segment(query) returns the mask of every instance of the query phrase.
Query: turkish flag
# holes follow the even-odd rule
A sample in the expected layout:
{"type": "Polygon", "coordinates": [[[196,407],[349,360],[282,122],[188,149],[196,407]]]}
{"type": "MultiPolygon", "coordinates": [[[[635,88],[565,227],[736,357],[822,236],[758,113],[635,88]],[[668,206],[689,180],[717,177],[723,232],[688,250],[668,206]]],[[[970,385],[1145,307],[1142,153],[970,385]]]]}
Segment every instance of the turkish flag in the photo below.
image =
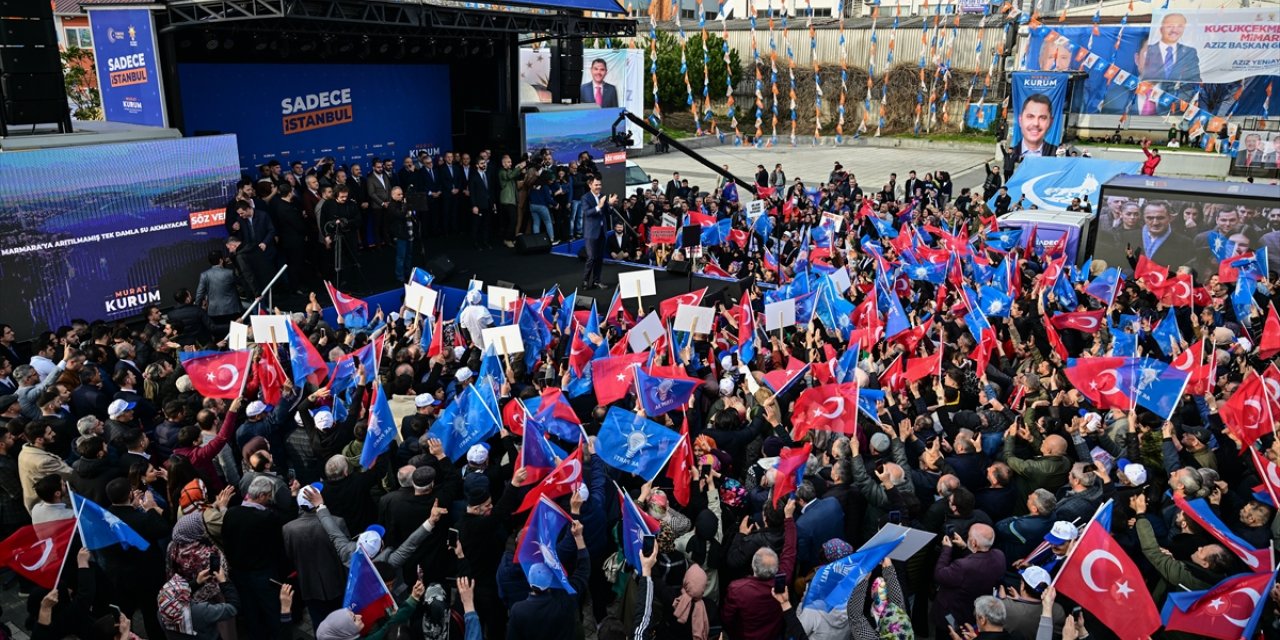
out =
{"type": "Polygon", "coordinates": [[[611,403],[624,397],[632,390],[634,377],[634,370],[631,366],[644,363],[648,357],[648,353],[641,353],[621,355],[596,360],[593,365],[593,384],[598,404],[605,405],[611,403]]]}
{"type": "Polygon", "coordinates": [[[1250,447],[1249,450],[1254,467],[1259,477],[1263,480],[1262,484],[1254,487],[1254,492],[1264,492],[1271,497],[1273,504],[1280,504],[1280,467],[1260,453],[1254,448],[1250,447]]]}
{"type": "Polygon", "coordinates": [[[813,443],[805,443],[802,447],[794,448],[784,448],[779,455],[776,470],[775,481],[772,491],[772,506],[777,507],[780,499],[796,491],[802,479],[813,443]]]}
{"type": "Polygon", "coordinates": [[[1063,360],[1067,360],[1070,356],[1070,354],[1058,333],[1053,322],[1050,320],[1044,323],[1047,339],[1053,349],[1063,360]]]}
{"type": "Polygon", "coordinates": [[[45,589],[53,589],[76,528],[76,519],[69,518],[56,521],[22,527],[0,543],[0,563],[45,589]]]}
{"type": "Polygon", "coordinates": [[[1123,640],[1149,637],[1161,624],[1159,613],[1136,565],[1103,527],[1091,521],[1068,557],[1057,579],[1056,588],[1059,593],[1069,598],[1088,611],[1123,640]]]}
{"type": "Polygon", "coordinates": [[[530,509],[538,503],[541,495],[553,500],[576,490],[583,480],[582,447],[578,448],[564,459],[525,496],[520,506],[515,512],[519,513],[530,509]]]}
{"type": "Polygon", "coordinates": [[[1192,306],[1195,301],[1195,289],[1193,280],[1190,274],[1180,274],[1167,279],[1163,283],[1149,285],[1148,289],[1160,297],[1160,302],[1168,306],[1192,306]]]}
{"type": "Polygon", "coordinates": [[[569,363],[575,374],[581,378],[585,366],[593,359],[595,352],[595,345],[587,338],[583,324],[577,324],[570,344],[569,363]]]}
{"type": "Polygon", "coordinates": [[[264,403],[273,406],[278,405],[281,400],[284,383],[286,379],[286,374],[278,358],[277,344],[262,345],[262,355],[254,365],[254,378],[258,383],[263,395],[264,403]]]}
{"type": "Polygon", "coordinates": [[[1186,390],[1188,395],[1203,395],[1209,392],[1213,387],[1216,362],[1212,357],[1206,362],[1204,356],[1205,340],[1201,339],[1177,355],[1170,362],[1171,366],[1190,375],[1186,390]]]}
{"type": "Polygon", "coordinates": [[[881,387],[889,390],[894,393],[898,393],[905,388],[907,381],[904,376],[905,358],[905,354],[901,354],[890,363],[880,375],[879,380],[881,387]]]}
{"type": "Polygon", "coordinates": [[[795,426],[794,440],[801,440],[806,432],[813,430],[829,431],[853,436],[856,432],[858,387],[856,383],[827,384],[804,390],[796,401],[792,413],[792,421],[795,426]]]}
{"type": "Polygon", "coordinates": [[[1124,383],[1118,370],[1126,365],[1128,359],[1121,357],[1090,357],[1071,360],[1063,371],[1069,381],[1099,409],[1119,408],[1126,411],[1133,406],[1128,394],[1129,389],[1120,387],[1124,383]]]}
{"type": "Polygon", "coordinates": [[[1164,628],[1169,631],[1183,631],[1210,638],[1233,640],[1246,636],[1246,630],[1265,607],[1262,602],[1269,596],[1274,573],[1267,571],[1258,573],[1245,573],[1224,580],[1200,595],[1184,609],[1176,603],[1166,607],[1170,616],[1164,628]]]}
{"type": "Polygon", "coordinates": [[[1220,413],[1223,421],[1227,428],[1240,439],[1243,446],[1248,447],[1261,438],[1272,432],[1272,414],[1267,385],[1257,373],[1251,370],[1228,401],[1221,406],[1220,413]]]}
{"type": "Polygon", "coordinates": [[[916,381],[926,377],[939,375],[941,371],[942,350],[938,349],[932,355],[916,358],[911,358],[906,364],[904,374],[904,378],[909,382],[916,381]]]}
{"type": "Polygon", "coordinates": [[[687,420],[681,428],[681,438],[668,462],[665,475],[673,481],[673,492],[677,502],[683,506],[688,506],[691,497],[692,483],[692,469],[694,465],[694,458],[689,439],[687,420]]]}
{"type": "Polygon", "coordinates": [[[1072,329],[1086,333],[1095,333],[1101,329],[1106,311],[1102,309],[1094,311],[1072,312],[1058,314],[1050,317],[1049,321],[1055,329],[1072,329]]]}
{"type": "Polygon", "coordinates": [[[1134,271],[1135,279],[1142,280],[1143,284],[1150,290],[1154,290],[1153,287],[1159,287],[1168,279],[1169,271],[1167,267],[1158,264],[1148,259],[1146,255],[1142,254],[1138,259],[1134,271]]]}
{"type": "Polygon", "coordinates": [[[1258,347],[1259,351],[1258,354],[1259,358],[1268,359],[1280,352],[1280,318],[1273,303],[1269,303],[1269,310],[1259,342],[1258,347]]]}
{"type": "Polygon", "coordinates": [[[525,422],[528,416],[528,412],[522,400],[516,398],[507,402],[502,409],[502,418],[504,426],[511,432],[516,435],[523,435],[525,422]]]}
{"type": "MultiPolygon", "coordinates": [[[[1267,397],[1271,404],[1271,413],[1273,417],[1280,416],[1280,369],[1274,362],[1260,374],[1264,385],[1267,391],[1267,397]]],[[[1215,364],[1215,368],[1212,375],[1216,378],[1216,360],[1212,360],[1215,364]]]]}
{"type": "Polygon", "coordinates": [[[688,292],[667,299],[661,302],[659,306],[660,318],[665,322],[676,315],[679,305],[700,306],[708,289],[705,287],[699,290],[688,292]]]}
{"type": "Polygon", "coordinates": [[[975,363],[975,371],[981,375],[985,372],[997,342],[996,334],[993,329],[987,328],[982,330],[981,335],[981,339],[976,347],[970,352],[969,356],[975,363]]]}
{"type": "Polygon", "coordinates": [[[196,392],[207,398],[233,399],[239,396],[245,381],[242,376],[248,376],[251,354],[250,350],[237,350],[189,359],[182,365],[188,376],[196,392]]]}

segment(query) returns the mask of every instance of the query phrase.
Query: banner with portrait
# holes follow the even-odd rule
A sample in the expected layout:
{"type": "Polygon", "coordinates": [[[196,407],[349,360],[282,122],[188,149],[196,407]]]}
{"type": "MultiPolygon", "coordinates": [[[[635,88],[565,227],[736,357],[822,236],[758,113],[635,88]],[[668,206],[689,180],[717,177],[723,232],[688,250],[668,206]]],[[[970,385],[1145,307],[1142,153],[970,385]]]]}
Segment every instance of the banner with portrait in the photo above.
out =
{"type": "MultiPolygon", "coordinates": [[[[584,49],[583,74],[578,98],[582,104],[598,104],[602,109],[622,108],[634,114],[644,114],[643,74],[644,54],[641,49],[584,49]]],[[[628,120],[627,128],[634,138],[630,148],[638,149],[643,147],[643,129],[628,120]]]]}
{"type": "Polygon", "coordinates": [[[1026,70],[1053,71],[1081,71],[1087,74],[1082,85],[1073,90],[1068,110],[1074,113],[1121,115],[1166,115],[1176,108],[1178,113],[1194,100],[1198,107],[1214,116],[1262,115],[1268,111],[1268,85],[1280,90],[1280,76],[1261,75],[1225,83],[1210,75],[1205,83],[1140,82],[1139,60],[1152,30],[1144,26],[1070,26],[1056,25],[1031,28],[1022,67],[1026,70]]]}
{"type": "Polygon", "coordinates": [[[87,10],[89,19],[103,112],[106,121],[158,127],[168,126],[152,13],[146,8],[95,8],[87,10]]]}
{"type": "Polygon", "coordinates": [[[1239,133],[1241,142],[1233,162],[1236,167],[1264,170],[1269,169],[1273,170],[1280,169],[1280,131],[1245,129],[1239,133]]]}
{"type": "Polygon", "coordinates": [[[1280,73],[1280,25],[1273,7],[1252,9],[1223,9],[1184,11],[1154,10],[1147,42],[1139,57],[1139,75],[1143,81],[1166,83],[1198,83],[1210,78],[1218,82],[1231,82],[1255,76],[1280,73]]]}
{"type": "Polygon", "coordinates": [[[1012,132],[1012,146],[1038,152],[1043,156],[1053,156],[1062,140],[1065,102],[1070,74],[1063,72],[1035,72],[1019,71],[1012,74],[1013,121],[1012,132]]]}

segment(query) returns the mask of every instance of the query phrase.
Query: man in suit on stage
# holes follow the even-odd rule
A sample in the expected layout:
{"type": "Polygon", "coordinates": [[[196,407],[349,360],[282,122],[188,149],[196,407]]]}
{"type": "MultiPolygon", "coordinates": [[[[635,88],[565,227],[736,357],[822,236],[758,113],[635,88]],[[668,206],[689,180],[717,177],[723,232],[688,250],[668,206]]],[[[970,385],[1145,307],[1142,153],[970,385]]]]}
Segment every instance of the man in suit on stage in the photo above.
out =
{"type": "Polygon", "coordinates": [[[1196,84],[1201,82],[1200,68],[1197,50],[1192,47],[1179,43],[1187,24],[1187,18],[1181,13],[1168,13],[1162,19],[1159,27],[1160,41],[1146,47],[1142,56],[1141,67],[1141,78],[1145,81],[1160,81],[1196,84]]]}
{"type": "Polygon", "coordinates": [[[581,208],[583,216],[583,221],[586,257],[582,286],[583,289],[602,288],[601,275],[605,250],[605,236],[607,225],[619,200],[616,195],[605,197],[602,193],[602,184],[599,177],[594,175],[588,178],[588,192],[583,196],[581,208]]]}
{"type": "Polygon", "coordinates": [[[471,211],[471,225],[474,247],[480,249],[489,249],[493,247],[489,242],[490,229],[494,212],[494,200],[492,196],[492,190],[496,185],[490,185],[490,174],[487,169],[487,160],[482,159],[469,172],[468,192],[470,193],[471,211]]]}
{"type": "Polygon", "coordinates": [[[592,61],[590,68],[591,81],[582,85],[580,91],[580,103],[593,103],[602,108],[614,108],[618,107],[617,87],[604,81],[608,71],[606,62],[602,59],[597,58],[592,61]]]}

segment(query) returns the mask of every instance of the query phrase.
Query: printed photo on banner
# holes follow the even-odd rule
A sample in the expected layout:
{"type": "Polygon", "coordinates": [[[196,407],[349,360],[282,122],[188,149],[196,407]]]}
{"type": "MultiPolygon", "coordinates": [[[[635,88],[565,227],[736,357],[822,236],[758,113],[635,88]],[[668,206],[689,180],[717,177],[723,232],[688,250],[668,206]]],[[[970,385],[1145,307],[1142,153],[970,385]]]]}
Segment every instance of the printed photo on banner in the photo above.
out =
{"type": "MultiPolygon", "coordinates": [[[[595,104],[605,109],[620,107],[637,114],[643,114],[643,51],[636,49],[584,49],[583,72],[579,98],[582,104],[595,104]]],[[[643,144],[643,131],[635,124],[628,122],[627,127],[633,138],[634,143],[630,148],[641,148],[643,144]]]]}
{"type": "Polygon", "coordinates": [[[1150,32],[1140,60],[1140,73],[1143,80],[1163,82],[1197,83],[1210,78],[1218,82],[1228,82],[1280,72],[1280,25],[1274,8],[1177,11],[1159,10],[1153,12],[1150,32]]]}
{"type": "Polygon", "coordinates": [[[1241,141],[1234,160],[1234,166],[1275,170],[1280,167],[1280,131],[1243,130],[1239,133],[1241,141]]]}
{"type": "Polygon", "coordinates": [[[102,106],[105,121],[165,128],[167,121],[151,11],[147,9],[92,8],[88,10],[102,106]]]}
{"type": "Polygon", "coordinates": [[[1013,152],[1017,158],[1035,157],[1053,157],[1062,138],[1065,102],[1069,77],[1065,72],[1014,72],[1013,77],[1013,100],[1016,116],[1012,134],[1013,152]]]}

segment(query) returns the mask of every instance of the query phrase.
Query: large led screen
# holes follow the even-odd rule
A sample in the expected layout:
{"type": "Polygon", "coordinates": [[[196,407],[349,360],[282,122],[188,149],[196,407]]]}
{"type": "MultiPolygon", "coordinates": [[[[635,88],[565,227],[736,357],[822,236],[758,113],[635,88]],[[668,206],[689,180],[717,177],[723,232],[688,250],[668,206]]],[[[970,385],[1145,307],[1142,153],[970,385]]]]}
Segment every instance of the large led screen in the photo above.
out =
{"type": "Polygon", "coordinates": [[[97,145],[0,154],[0,268],[0,320],[13,326],[20,341],[67,323],[72,318],[115,320],[135,316],[148,304],[171,306],[174,292],[183,286],[194,290],[210,249],[219,247],[226,235],[221,222],[239,174],[235,136],[212,136],[195,138],[97,145]]]}

